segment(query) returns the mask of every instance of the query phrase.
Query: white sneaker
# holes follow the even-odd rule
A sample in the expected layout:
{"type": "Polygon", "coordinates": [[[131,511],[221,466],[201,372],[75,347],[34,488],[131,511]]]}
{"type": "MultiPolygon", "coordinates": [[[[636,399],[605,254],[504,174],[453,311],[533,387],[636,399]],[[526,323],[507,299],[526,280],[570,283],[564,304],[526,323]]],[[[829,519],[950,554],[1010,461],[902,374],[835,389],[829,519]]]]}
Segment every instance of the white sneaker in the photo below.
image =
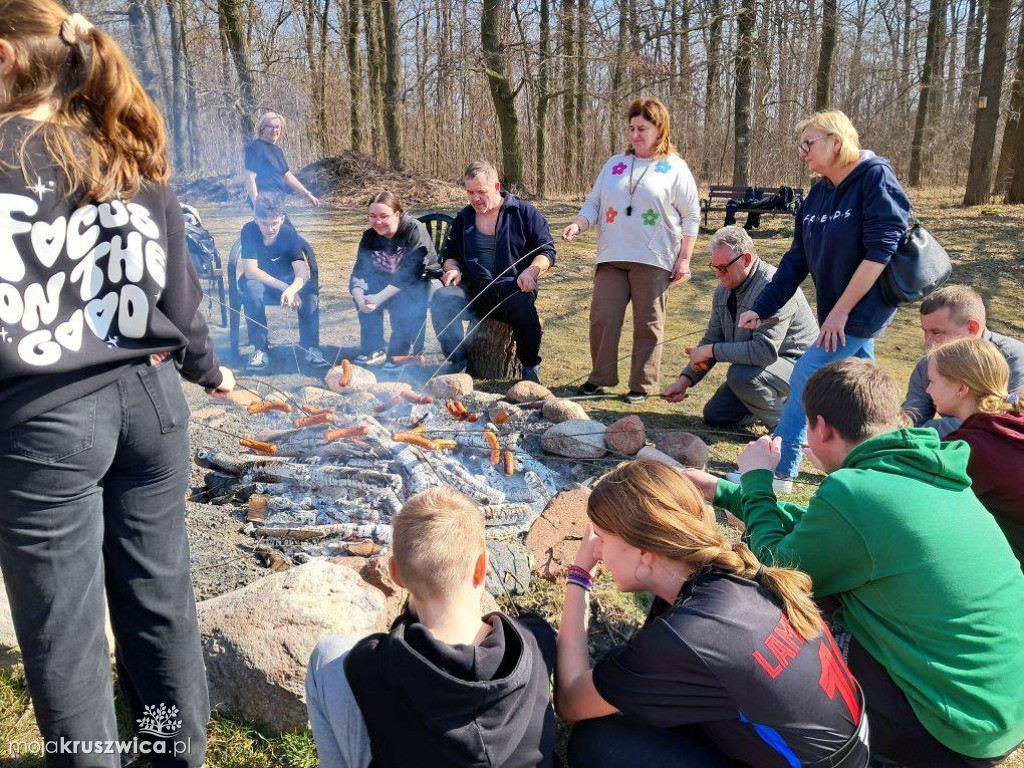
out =
{"type": "Polygon", "coordinates": [[[305,361],[307,365],[315,368],[328,367],[329,363],[324,357],[320,350],[316,347],[312,347],[306,351],[305,361]]]}
{"type": "Polygon", "coordinates": [[[247,370],[252,372],[265,370],[269,364],[269,356],[267,352],[261,349],[255,349],[246,366],[247,370]]]}
{"type": "MultiPolygon", "coordinates": [[[[773,477],[773,489],[776,495],[791,494],[793,491],[793,480],[788,478],[773,477]]],[[[742,476],[741,472],[728,472],[725,479],[736,484],[740,484],[742,476]]]]}

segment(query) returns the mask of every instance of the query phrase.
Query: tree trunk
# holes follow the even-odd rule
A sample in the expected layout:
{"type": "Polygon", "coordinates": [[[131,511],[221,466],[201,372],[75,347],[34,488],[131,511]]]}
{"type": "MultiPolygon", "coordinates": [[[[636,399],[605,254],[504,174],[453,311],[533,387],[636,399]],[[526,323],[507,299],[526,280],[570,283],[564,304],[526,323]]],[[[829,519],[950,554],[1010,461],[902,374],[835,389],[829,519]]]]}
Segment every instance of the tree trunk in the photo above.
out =
{"type": "Polygon", "coordinates": [[[976,114],[964,204],[971,205],[987,202],[990,195],[993,170],[993,157],[997,126],[999,116],[1010,0],[990,0],[984,58],[979,98],[979,104],[976,114]]]}
{"type": "Polygon", "coordinates": [[[537,87],[536,165],[537,169],[537,195],[542,198],[546,197],[547,185],[546,162],[546,123],[548,107],[550,99],[549,88],[550,44],[550,0],[539,0],[540,23],[539,36],[539,53],[537,87]]]}
{"type": "Polygon", "coordinates": [[[383,17],[383,24],[386,71],[384,94],[385,118],[385,128],[387,137],[390,166],[395,169],[403,169],[403,141],[401,119],[402,88],[401,77],[401,57],[396,0],[380,0],[383,17]]]}
{"type": "Polygon", "coordinates": [[[127,7],[127,13],[133,56],[141,83],[149,95],[155,99],[157,95],[156,90],[156,78],[152,66],[150,55],[151,50],[147,40],[146,31],[147,20],[142,4],[145,0],[129,0],[127,7]]]}
{"type": "Polygon", "coordinates": [[[515,110],[514,97],[507,77],[503,47],[500,36],[499,24],[502,16],[500,0],[483,0],[481,19],[481,38],[483,54],[488,82],[500,130],[502,150],[502,180],[505,186],[514,192],[521,191],[523,183],[523,156],[520,142],[518,118],[515,110]]]}
{"type": "Polygon", "coordinates": [[[611,102],[609,111],[608,130],[608,139],[612,154],[619,142],[622,120],[620,113],[622,109],[622,97],[621,90],[625,72],[625,58],[628,39],[628,9],[626,0],[618,0],[617,4],[619,13],[618,26],[618,33],[616,37],[615,57],[612,65],[611,82],[611,102]]]}
{"type": "Polygon", "coordinates": [[[585,102],[587,81],[587,21],[589,9],[589,0],[578,0],[577,21],[577,44],[578,58],[576,69],[575,95],[576,99],[575,110],[575,132],[571,139],[577,148],[575,174],[577,190],[585,184],[585,163],[591,156],[591,152],[581,151],[586,144],[585,134],[586,114],[585,102]]]}
{"type": "Polygon", "coordinates": [[[736,74],[736,87],[734,121],[734,163],[732,184],[745,186],[749,184],[750,170],[750,113],[752,60],[754,56],[756,44],[754,37],[756,7],[755,0],[743,0],[737,19],[738,44],[735,60],[736,74]]]}
{"type": "Polygon", "coordinates": [[[574,5],[573,0],[561,0],[560,27],[562,55],[562,111],[563,115],[562,180],[562,190],[570,190],[574,188],[573,172],[576,166],[575,153],[580,150],[568,138],[575,135],[576,115],[575,111],[576,103],[572,92],[575,81],[575,71],[577,50],[575,44],[574,5]]]}
{"type": "Polygon", "coordinates": [[[348,0],[347,7],[347,33],[345,39],[346,56],[348,65],[349,75],[350,110],[350,142],[352,151],[358,154],[365,154],[366,150],[362,121],[362,109],[363,83],[359,41],[359,18],[361,11],[361,0],[348,0]]]}
{"type": "Polygon", "coordinates": [[[963,82],[963,103],[965,107],[965,112],[969,114],[970,109],[976,98],[980,75],[980,59],[981,35],[984,22],[984,10],[985,0],[970,0],[968,8],[968,21],[965,39],[965,52],[963,82]]]}
{"type": "Polygon", "coordinates": [[[162,105],[165,111],[171,108],[172,100],[171,87],[161,29],[159,21],[156,0],[145,0],[144,7],[151,34],[153,46],[153,53],[159,72],[159,87],[162,98],[162,105]]]}
{"type": "Polygon", "coordinates": [[[837,0],[823,0],[822,9],[823,14],[815,96],[815,111],[821,111],[827,109],[831,102],[831,97],[834,63],[834,58],[838,28],[837,0]]]}
{"type": "Polygon", "coordinates": [[[489,318],[482,321],[474,331],[468,345],[467,357],[468,371],[474,378],[490,380],[501,379],[518,379],[520,375],[520,365],[516,355],[517,347],[509,324],[489,318]]]}
{"type": "Polygon", "coordinates": [[[383,44],[381,38],[379,4],[373,0],[363,0],[362,5],[364,17],[367,46],[367,59],[369,79],[369,93],[372,119],[371,150],[375,156],[381,157],[377,150],[385,136],[384,122],[383,89],[384,74],[381,62],[383,44]]]}
{"type": "Polygon", "coordinates": [[[704,180],[711,181],[712,141],[712,134],[713,126],[717,124],[717,103],[719,55],[722,21],[722,0],[710,0],[710,15],[706,89],[705,95],[704,139],[702,166],[701,176],[704,180]]]}
{"type": "Polygon", "coordinates": [[[1010,103],[994,184],[994,192],[1000,194],[1007,191],[1013,171],[1014,160],[1021,132],[1021,114],[1024,109],[1024,18],[1023,16],[1018,32],[1018,39],[1015,57],[1014,77],[1010,89],[1010,103]]]}
{"type": "Polygon", "coordinates": [[[318,141],[318,146],[321,157],[327,157],[330,153],[327,112],[327,58],[329,23],[329,12],[331,0],[323,0],[323,5],[318,17],[319,29],[319,42],[317,54],[316,107],[316,130],[318,141]]]}
{"type": "Polygon", "coordinates": [[[201,145],[200,132],[198,125],[199,111],[199,102],[194,65],[189,52],[189,41],[184,6],[185,0],[168,0],[174,7],[179,20],[182,66],[184,74],[185,100],[185,110],[186,114],[185,129],[188,139],[189,161],[189,167],[192,172],[199,170],[201,145]]]}
{"type": "Polygon", "coordinates": [[[171,77],[172,83],[170,112],[173,160],[176,168],[180,171],[185,170],[186,160],[185,152],[186,142],[184,119],[186,107],[184,62],[182,30],[174,0],[165,0],[171,36],[171,77]]]}
{"type": "Polygon", "coordinates": [[[935,71],[937,41],[942,0],[931,0],[927,32],[925,59],[920,82],[919,99],[911,150],[911,159],[908,182],[911,187],[920,187],[923,175],[923,163],[924,151],[927,140],[928,115],[930,100],[930,91],[933,86],[935,71]]]}
{"type": "Polygon", "coordinates": [[[254,83],[249,66],[249,53],[243,20],[238,0],[218,0],[219,14],[222,25],[221,31],[234,64],[239,84],[240,100],[234,104],[238,113],[244,142],[251,138],[255,129],[255,115],[257,108],[254,83]]]}

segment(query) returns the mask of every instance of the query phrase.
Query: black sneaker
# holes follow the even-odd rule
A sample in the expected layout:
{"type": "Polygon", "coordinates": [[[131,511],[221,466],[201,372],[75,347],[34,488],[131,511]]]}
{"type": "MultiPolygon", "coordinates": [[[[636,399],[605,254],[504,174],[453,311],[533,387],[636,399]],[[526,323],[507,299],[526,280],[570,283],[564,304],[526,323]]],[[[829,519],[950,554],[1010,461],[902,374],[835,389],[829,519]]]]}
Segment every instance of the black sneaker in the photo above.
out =
{"type": "Polygon", "coordinates": [[[579,394],[585,396],[591,396],[603,393],[605,389],[588,381],[581,385],[578,389],[579,394]]]}
{"type": "Polygon", "coordinates": [[[384,350],[377,350],[366,354],[361,354],[355,358],[354,363],[363,367],[376,365],[386,361],[386,354],[384,350]]]}
{"type": "Polygon", "coordinates": [[[629,391],[624,397],[625,401],[631,404],[637,404],[643,402],[648,398],[648,394],[643,392],[637,392],[629,391]]]}

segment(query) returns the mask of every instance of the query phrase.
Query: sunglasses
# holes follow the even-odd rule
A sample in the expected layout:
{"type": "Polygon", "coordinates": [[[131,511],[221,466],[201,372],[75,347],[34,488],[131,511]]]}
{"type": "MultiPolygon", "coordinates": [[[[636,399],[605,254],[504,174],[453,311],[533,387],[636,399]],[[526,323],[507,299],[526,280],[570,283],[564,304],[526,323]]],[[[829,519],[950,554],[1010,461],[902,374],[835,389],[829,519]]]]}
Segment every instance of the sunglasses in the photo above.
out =
{"type": "Polygon", "coordinates": [[[725,274],[731,265],[747,254],[742,253],[737,256],[724,265],[716,265],[710,262],[708,263],[708,267],[714,270],[719,274],[725,274]]]}

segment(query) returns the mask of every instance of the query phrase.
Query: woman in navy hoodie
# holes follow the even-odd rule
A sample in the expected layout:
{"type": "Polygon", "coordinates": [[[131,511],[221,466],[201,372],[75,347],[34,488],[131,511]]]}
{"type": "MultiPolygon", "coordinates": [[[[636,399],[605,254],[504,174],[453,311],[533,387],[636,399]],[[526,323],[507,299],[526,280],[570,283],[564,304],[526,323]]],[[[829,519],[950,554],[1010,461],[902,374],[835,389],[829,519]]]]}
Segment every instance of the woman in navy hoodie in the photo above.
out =
{"type": "Polygon", "coordinates": [[[877,282],[906,231],[910,202],[887,161],[859,148],[859,135],[848,117],[839,110],[816,113],[796,126],[800,134],[799,152],[809,171],[822,177],[816,181],[796,216],[794,238],[777,271],[751,310],[740,315],[738,326],[756,330],[764,319],[772,317],[793,295],[809,273],[815,285],[820,333],[817,341],[796,364],[790,383],[790,393],[775,434],[782,438],[782,458],[776,471],[779,490],[791,491],[791,479],[797,476],[807,429],[801,399],[804,386],[815,370],[832,361],[852,356],[874,359],[874,340],[882,334],[897,310],[884,302],[877,282]]]}

